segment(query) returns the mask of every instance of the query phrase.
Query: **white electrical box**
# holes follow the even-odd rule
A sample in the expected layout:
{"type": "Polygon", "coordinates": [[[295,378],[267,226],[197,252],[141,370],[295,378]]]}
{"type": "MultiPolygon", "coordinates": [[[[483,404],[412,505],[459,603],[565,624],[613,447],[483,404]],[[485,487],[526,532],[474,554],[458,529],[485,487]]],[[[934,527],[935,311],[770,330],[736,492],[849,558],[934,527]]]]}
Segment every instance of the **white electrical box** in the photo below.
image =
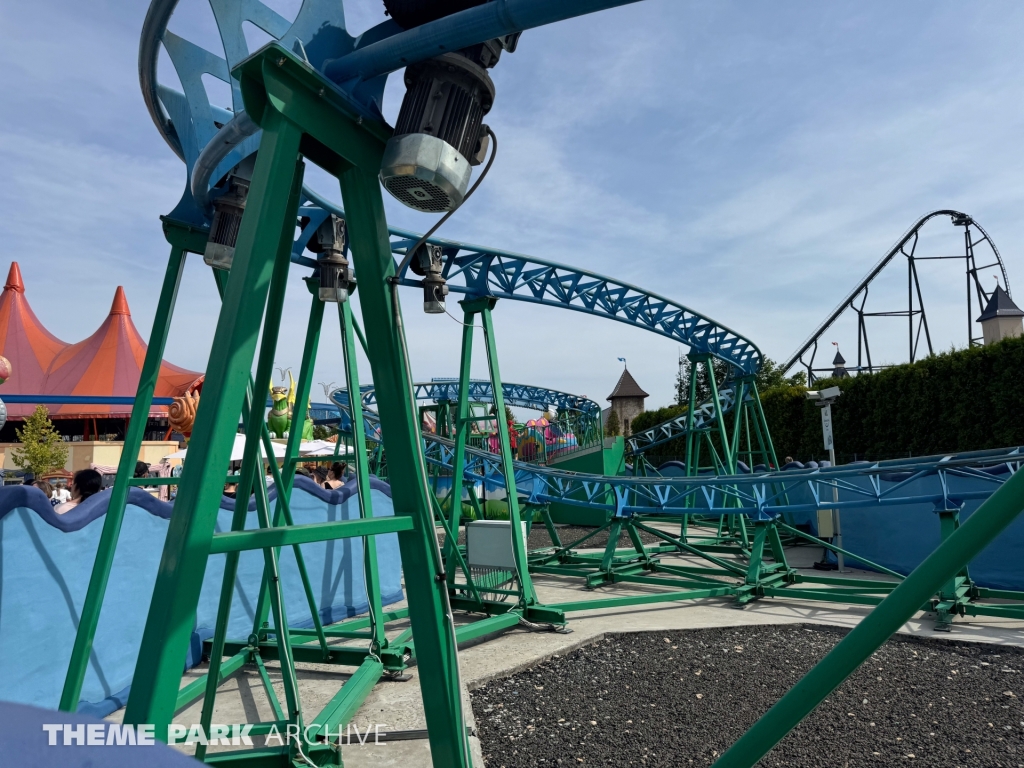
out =
{"type": "Polygon", "coordinates": [[[817,512],[817,532],[818,538],[827,539],[833,538],[835,534],[834,532],[833,511],[830,509],[819,509],[817,512]]]}
{"type": "MultiPolygon", "coordinates": [[[[510,521],[492,520],[472,521],[466,524],[467,544],[467,563],[472,568],[497,569],[507,569],[514,570],[516,566],[512,549],[511,526],[510,521]]],[[[521,534],[525,549],[527,536],[525,522],[521,522],[521,534]]]]}

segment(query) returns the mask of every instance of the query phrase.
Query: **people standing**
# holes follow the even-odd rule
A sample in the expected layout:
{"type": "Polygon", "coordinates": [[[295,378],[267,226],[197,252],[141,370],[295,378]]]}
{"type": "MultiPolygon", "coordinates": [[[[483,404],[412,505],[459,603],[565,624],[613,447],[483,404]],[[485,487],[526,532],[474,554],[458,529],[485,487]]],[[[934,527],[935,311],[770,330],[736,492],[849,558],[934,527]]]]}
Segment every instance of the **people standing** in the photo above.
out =
{"type": "Polygon", "coordinates": [[[55,507],[54,511],[58,514],[64,514],[77,506],[88,498],[100,492],[102,488],[102,475],[94,469],[83,469],[74,474],[71,485],[71,499],[55,507]]]}
{"type": "Polygon", "coordinates": [[[66,485],[61,484],[55,486],[50,496],[51,505],[55,507],[70,500],[71,498],[71,494],[66,485]]]}

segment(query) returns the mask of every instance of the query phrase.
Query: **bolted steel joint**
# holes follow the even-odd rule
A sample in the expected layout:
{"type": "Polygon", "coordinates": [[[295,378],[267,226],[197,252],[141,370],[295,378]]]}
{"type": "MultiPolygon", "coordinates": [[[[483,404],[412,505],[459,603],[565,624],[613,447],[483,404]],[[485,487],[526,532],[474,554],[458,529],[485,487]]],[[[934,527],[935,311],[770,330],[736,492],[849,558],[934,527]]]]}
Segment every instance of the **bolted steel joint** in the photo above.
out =
{"type": "Polygon", "coordinates": [[[443,275],[444,258],[441,246],[429,244],[423,244],[415,255],[410,265],[413,272],[424,277],[422,284],[424,292],[424,312],[428,314],[440,314],[446,312],[445,298],[449,292],[446,280],[443,275]]]}
{"type": "Polygon", "coordinates": [[[321,301],[339,303],[347,301],[351,284],[354,278],[345,253],[347,242],[347,231],[345,219],[331,214],[319,227],[308,245],[308,249],[318,254],[319,297],[321,301]]]}

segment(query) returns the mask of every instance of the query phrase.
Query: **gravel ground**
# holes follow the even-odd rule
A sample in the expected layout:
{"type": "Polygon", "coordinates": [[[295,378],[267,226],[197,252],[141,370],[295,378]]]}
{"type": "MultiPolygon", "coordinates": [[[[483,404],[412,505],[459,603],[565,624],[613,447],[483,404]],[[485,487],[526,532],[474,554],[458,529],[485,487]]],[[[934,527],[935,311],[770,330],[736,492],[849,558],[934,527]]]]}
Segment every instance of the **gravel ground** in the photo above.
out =
{"type": "MultiPolygon", "coordinates": [[[[554,546],[544,523],[534,523],[528,539],[528,547],[530,550],[554,546]]],[[[564,546],[580,539],[594,529],[589,527],[569,525],[557,527],[558,534],[564,546]]],[[[608,532],[604,531],[583,543],[582,548],[604,548],[608,541],[608,532]]],[[[647,544],[663,543],[659,538],[644,531],[640,532],[641,541],[647,544]]],[[[621,533],[618,547],[632,547],[628,534],[621,533]]],[[[464,545],[467,539],[464,528],[459,534],[459,543],[464,545]]],[[[446,535],[442,532],[438,534],[438,542],[443,546],[446,535]]]]}
{"type": "MultiPolygon", "coordinates": [[[[818,626],[784,625],[617,635],[549,660],[509,678],[494,681],[472,693],[475,716],[488,768],[595,765],[624,766],[708,766],[845,634],[844,630],[818,626]]],[[[762,766],[795,768],[909,766],[944,768],[1016,768],[1024,765],[1024,649],[899,636],[889,641],[757,765],[762,766]]]]}

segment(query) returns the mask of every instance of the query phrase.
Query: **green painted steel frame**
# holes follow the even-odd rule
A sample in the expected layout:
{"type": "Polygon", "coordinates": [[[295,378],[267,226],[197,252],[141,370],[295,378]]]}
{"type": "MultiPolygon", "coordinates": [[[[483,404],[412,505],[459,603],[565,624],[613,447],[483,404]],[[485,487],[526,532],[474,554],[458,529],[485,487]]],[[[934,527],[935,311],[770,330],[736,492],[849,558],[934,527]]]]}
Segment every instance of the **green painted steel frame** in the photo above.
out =
{"type": "MultiPolygon", "coordinates": [[[[332,647],[328,654],[324,630],[320,626],[313,602],[315,633],[322,646],[315,659],[359,665],[359,671],[314,722],[318,727],[328,727],[352,715],[384,667],[372,653],[387,645],[383,623],[406,612],[385,614],[381,608],[375,550],[370,533],[413,530],[415,518],[408,515],[370,521],[368,472],[364,461],[355,462],[359,477],[361,521],[332,524],[292,527],[287,499],[298,453],[298,431],[289,443],[284,478],[272,461],[279,492],[277,510],[271,522],[264,485],[255,482],[257,467],[262,466],[261,441],[268,456],[270,447],[263,416],[262,398],[257,401],[250,393],[263,391],[269,383],[288,265],[287,253],[292,229],[287,223],[297,207],[301,176],[302,133],[276,113],[267,114],[266,135],[255,177],[261,192],[250,197],[249,211],[260,211],[247,217],[236,248],[236,257],[229,279],[219,281],[224,300],[193,444],[192,462],[179,483],[181,488],[175,510],[186,510],[190,502],[203,511],[187,516],[179,511],[172,519],[135,679],[126,719],[159,723],[157,731],[164,735],[172,712],[206,691],[203,722],[210,720],[217,683],[247,662],[254,662],[263,670],[261,654],[282,660],[288,711],[282,713],[271,688],[268,693],[280,720],[301,723],[301,709],[294,677],[293,651],[305,660],[312,660],[301,645],[293,649],[291,636],[284,644],[265,640],[252,648],[231,647],[222,634],[209,645],[214,662],[209,674],[177,692],[180,671],[171,672],[177,643],[161,641],[156,632],[164,631],[180,644],[185,624],[181,617],[197,596],[197,571],[200,579],[209,553],[226,552],[230,558],[243,549],[263,548],[266,560],[265,576],[257,625],[272,607],[276,627],[288,626],[277,583],[277,551],[281,545],[294,545],[307,596],[311,595],[298,543],[363,534],[365,542],[367,581],[371,612],[368,622],[373,645],[367,652],[332,647]],[[262,530],[213,535],[210,505],[211,489],[217,489],[217,497],[224,478],[209,467],[224,462],[224,434],[233,434],[237,416],[228,416],[239,394],[244,394],[248,436],[240,481],[248,489],[238,497],[247,499],[254,484],[257,489],[257,509],[262,530]],[[245,381],[238,373],[247,369],[255,351],[255,335],[263,318],[264,332],[256,381],[245,381]],[[222,665],[222,652],[229,646],[234,655],[222,665]],[[276,527],[283,515],[286,527],[276,527]],[[281,189],[289,190],[287,197],[282,197],[281,189]],[[175,687],[173,702],[168,693],[175,687]]],[[[136,408],[147,413],[152,392],[144,389],[148,380],[156,381],[185,249],[202,253],[207,232],[189,228],[177,228],[165,221],[165,228],[185,244],[175,243],[159,307],[136,408]]],[[[314,298],[299,385],[299,402],[307,399],[323,306],[314,298]]],[[[452,696],[450,681],[439,687],[444,701],[434,712],[449,710],[449,721],[458,723],[453,746],[446,750],[442,742],[437,752],[463,753],[458,764],[468,765],[457,693],[452,696]]],[[[354,320],[346,303],[340,310],[348,382],[358,388],[353,339],[354,320]]],[[[111,552],[98,560],[96,570],[105,583],[89,589],[99,610],[117,536],[117,532],[101,537],[111,552]]],[[[435,620],[435,635],[441,635],[441,642],[430,642],[431,631],[421,631],[420,655],[425,654],[424,647],[442,648],[444,631],[435,620]]],[[[404,666],[405,646],[392,653],[381,654],[392,669],[404,666]]],[[[262,757],[287,763],[294,757],[290,749],[262,757]]],[[[82,675],[69,669],[69,683],[80,690],[82,675]]],[[[226,573],[227,609],[234,579],[226,573]]],[[[80,643],[91,643],[91,631],[80,632],[80,643]]],[[[332,636],[354,635],[358,633],[332,628],[332,636]]],[[[209,762],[224,762],[227,756],[218,755],[209,757],[209,762]]],[[[68,687],[68,701],[77,698],[78,691],[68,687]]],[[[244,526],[244,513],[236,509],[236,516],[244,526]]],[[[365,440],[356,439],[357,446],[365,452],[365,440]]],[[[126,497],[128,481],[118,483],[126,497]]],[[[114,515],[108,518],[108,524],[121,521],[114,515]]],[[[144,428],[145,418],[133,420],[144,428]]],[[[133,457],[128,444],[124,455],[133,457]]],[[[321,151],[314,144],[313,153],[321,151]]]]}
{"type": "MultiPolygon", "coordinates": [[[[474,327],[476,315],[480,316],[485,339],[486,356],[494,400],[495,421],[497,426],[511,531],[517,532],[511,538],[514,561],[517,566],[518,587],[515,591],[520,608],[538,603],[530,574],[529,561],[525,544],[518,532],[522,522],[519,499],[517,494],[509,430],[505,416],[505,405],[492,317],[492,312],[497,300],[492,298],[477,298],[460,301],[464,311],[458,399],[456,410],[456,430],[454,468],[464,467],[466,444],[471,425],[476,421],[469,413],[469,398],[474,327]]],[[[448,589],[456,590],[455,578],[458,568],[463,569],[468,585],[482,605],[477,586],[462,556],[457,542],[462,506],[463,472],[456,469],[448,498],[449,523],[446,527],[445,555],[448,589]]],[[[484,588],[483,591],[498,592],[504,591],[484,588]]]]}
{"type": "MultiPolygon", "coordinates": [[[[377,177],[387,129],[349,113],[330,85],[287,50],[272,44],[236,68],[248,113],[263,127],[263,140],[227,286],[193,438],[194,453],[183,474],[143,640],[143,646],[125,721],[156,723],[158,735],[165,735],[177,698],[177,686],[205,564],[212,544],[221,470],[225,466],[255,349],[258,332],[281,240],[292,232],[290,199],[303,156],[340,178],[356,267],[361,277],[361,300],[371,365],[379,395],[382,426],[389,437],[388,457],[396,515],[411,518],[414,528],[398,533],[409,596],[409,615],[417,640],[421,685],[435,766],[470,766],[457,672],[456,639],[448,607],[446,583],[435,578],[442,571],[428,495],[421,440],[411,396],[411,381],[400,321],[387,281],[394,271],[377,177]]],[[[287,626],[280,606],[274,604],[275,624],[287,626]]],[[[299,718],[298,701],[289,701],[289,718],[299,718]]],[[[273,548],[268,548],[267,569],[274,578],[273,548]]],[[[280,653],[290,653],[290,641],[278,644],[280,653]]],[[[281,755],[286,762],[295,757],[289,752],[281,755]]]]}

